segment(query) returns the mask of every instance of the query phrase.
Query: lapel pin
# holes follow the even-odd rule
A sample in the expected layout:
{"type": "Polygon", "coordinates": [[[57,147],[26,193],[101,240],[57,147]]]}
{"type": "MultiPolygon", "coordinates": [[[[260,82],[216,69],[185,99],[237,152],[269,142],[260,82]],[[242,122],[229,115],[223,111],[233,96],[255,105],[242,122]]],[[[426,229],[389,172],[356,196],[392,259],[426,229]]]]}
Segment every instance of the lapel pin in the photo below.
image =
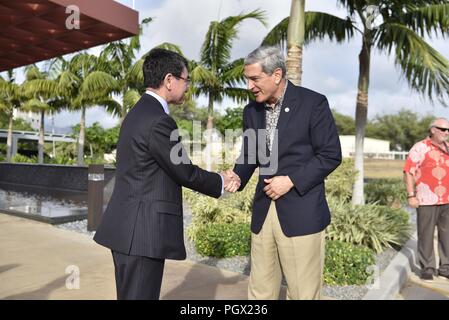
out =
{"type": "Polygon", "coordinates": [[[287,106],[285,109],[285,112],[289,112],[290,110],[287,106]]]}

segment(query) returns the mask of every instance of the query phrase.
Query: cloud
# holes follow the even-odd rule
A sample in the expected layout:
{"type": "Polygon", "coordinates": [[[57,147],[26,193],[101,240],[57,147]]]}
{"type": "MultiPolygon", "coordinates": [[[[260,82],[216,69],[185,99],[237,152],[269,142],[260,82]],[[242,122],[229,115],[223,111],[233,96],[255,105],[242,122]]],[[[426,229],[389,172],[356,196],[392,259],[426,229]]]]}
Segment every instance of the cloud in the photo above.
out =
{"type": "MultiPolygon", "coordinates": [[[[178,0],[160,0],[152,1],[134,0],[140,19],[153,16],[154,20],[145,28],[141,41],[142,46],[141,55],[163,42],[171,42],[179,45],[188,58],[198,60],[202,44],[211,20],[219,20],[228,16],[250,11],[258,8],[266,12],[268,28],[256,21],[244,21],[239,30],[239,39],[234,42],[232,53],[232,59],[243,57],[258,46],[266,34],[277,24],[290,13],[290,1],[256,0],[196,0],[192,1],[178,0]]],[[[330,104],[342,113],[354,116],[359,66],[358,57],[361,47],[361,38],[357,34],[353,39],[342,44],[333,43],[327,40],[311,42],[304,50],[303,67],[303,85],[326,95],[330,104]]],[[[433,106],[427,101],[422,99],[419,94],[410,91],[405,80],[401,78],[399,70],[394,66],[394,57],[390,57],[373,49],[371,63],[368,116],[372,117],[379,112],[397,112],[400,108],[405,107],[420,114],[433,113],[440,116],[449,116],[449,111],[437,103],[433,106]]],[[[324,0],[307,0],[306,11],[320,11],[330,13],[345,19],[346,11],[335,6],[335,2],[324,0]]],[[[98,121],[104,126],[111,126],[118,121],[99,108],[88,111],[87,121],[98,121]]],[[[449,59],[449,43],[443,39],[427,39],[432,46],[449,59]]],[[[57,120],[72,125],[79,122],[79,116],[64,111],[57,120]]],[[[230,100],[225,100],[222,105],[226,107],[237,105],[230,100]]],[[[132,7],[132,0],[122,0],[118,2],[132,7]]],[[[206,98],[202,97],[198,99],[198,105],[206,105],[206,98]]],[[[97,54],[102,47],[92,50],[97,54]]],[[[224,107],[217,106],[218,111],[224,107]]]]}
{"type": "MultiPolygon", "coordinates": [[[[91,126],[95,122],[99,122],[103,128],[109,128],[113,127],[118,124],[118,118],[113,117],[109,114],[101,107],[95,107],[87,109],[86,114],[86,126],[91,126]]],[[[54,120],[55,126],[60,127],[71,127],[79,123],[80,123],[80,112],[63,111],[54,115],[54,120]]],[[[51,121],[47,116],[47,121],[51,121]]]]}

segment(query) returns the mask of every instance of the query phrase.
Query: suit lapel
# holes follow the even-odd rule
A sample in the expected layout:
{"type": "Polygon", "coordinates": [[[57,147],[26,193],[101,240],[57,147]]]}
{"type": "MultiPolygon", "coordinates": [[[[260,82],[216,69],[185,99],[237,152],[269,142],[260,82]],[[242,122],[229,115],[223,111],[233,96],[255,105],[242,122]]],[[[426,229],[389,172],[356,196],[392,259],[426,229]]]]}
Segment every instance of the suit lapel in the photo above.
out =
{"type": "Polygon", "coordinates": [[[288,84],[283,101],[281,108],[281,110],[277,124],[277,132],[278,136],[277,137],[278,149],[279,151],[280,141],[283,139],[288,123],[293,116],[295,110],[298,106],[299,102],[295,93],[295,86],[287,80],[288,84]]]}

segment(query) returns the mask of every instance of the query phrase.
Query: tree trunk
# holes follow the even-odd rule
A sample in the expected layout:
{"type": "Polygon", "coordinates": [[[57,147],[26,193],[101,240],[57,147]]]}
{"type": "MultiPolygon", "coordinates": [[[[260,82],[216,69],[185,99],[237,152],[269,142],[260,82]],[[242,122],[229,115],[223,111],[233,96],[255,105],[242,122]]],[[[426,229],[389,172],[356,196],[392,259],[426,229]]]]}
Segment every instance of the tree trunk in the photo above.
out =
{"type": "Polygon", "coordinates": [[[44,119],[45,111],[43,110],[41,110],[40,119],[39,137],[38,148],[38,162],[39,164],[43,164],[44,162],[44,140],[45,142],[44,134],[45,136],[44,129],[44,119]]]}
{"type": "Polygon", "coordinates": [[[296,85],[300,85],[302,78],[302,54],[304,41],[305,27],[305,0],[292,0],[291,4],[291,8],[287,33],[287,47],[288,49],[286,62],[287,78],[296,85]]]}
{"type": "Polygon", "coordinates": [[[364,143],[365,129],[367,121],[368,103],[368,94],[370,70],[370,62],[371,40],[370,35],[365,33],[363,39],[362,49],[359,55],[359,69],[358,90],[356,106],[356,116],[355,123],[356,127],[355,146],[355,168],[358,172],[353,189],[352,204],[364,204],[364,153],[363,155],[364,147],[364,143]]]}
{"type": "Polygon", "coordinates": [[[212,138],[213,120],[214,120],[213,113],[213,100],[210,95],[209,97],[208,108],[208,117],[206,129],[208,130],[206,145],[206,170],[211,171],[212,169],[212,138]]]}
{"type": "Polygon", "coordinates": [[[81,111],[80,130],[78,140],[77,162],[77,165],[80,166],[84,165],[84,155],[85,135],[85,120],[86,108],[82,107],[81,111]]]}
{"type": "Polygon", "coordinates": [[[9,162],[11,161],[12,153],[12,139],[13,121],[13,113],[12,111],[9,117],[8,133],[7,138],[7,162],[9,162]]]}
{"type": "Polygon", "coordinates": [[[119,121],[120,127],[123,122],[127,114],[126,108],[125,104],[124,99],[126,92],[125,90],[123,93],[122,91],[122,104],[120,112],[120,119],[119,121]]]}

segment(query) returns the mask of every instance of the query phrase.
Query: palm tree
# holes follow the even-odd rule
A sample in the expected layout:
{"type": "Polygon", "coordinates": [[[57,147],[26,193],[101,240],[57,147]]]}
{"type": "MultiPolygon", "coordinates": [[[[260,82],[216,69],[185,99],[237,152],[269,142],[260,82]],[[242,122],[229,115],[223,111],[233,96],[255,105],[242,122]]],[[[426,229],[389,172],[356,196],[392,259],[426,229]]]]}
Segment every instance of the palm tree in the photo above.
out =
{"type": "Polygon", "coordinates": [[[0,110],[6,114],[9,120],[7,140],[7,161],[10,162],[12,155],[12,134],[13,126],[14,110],[19,108],[24,98],[21,93],[20,86],[17,84],[15,82],[14,74],[12,70],[7,70],[7,78],[6,80],[0,77],[0,110]]]}
{"type": "Polygon", "coordinates": [[[51,110],[56,111],[61,105],[61,100],[57,93],[57,84],[56,80],[51,78],[49,71],[41,71],[35,64],[25,67],[25,77],[26,79],[23,86],[27,100],[23,105],[24,110],[40,114],[40,122],[38,148],[38,163],[42,164],[44,161],[44,123],[45,113],[51,110]]]}
{"type": "Polygon", "coordinates": [[[144,26],[151,22],[153,18],[147,18],[142,20],[140,26],[140,30],[138,35],[131,37],[130,41],[121,40],[107,44],[99,58],[108,62],[109,66],[108,71],[118,82],[120,88],[117,93],[121,95],[122,101],[116,105],[111,105],[106,107],[107,111],[114,115],[119,117],[121,124],[130,108],[139,100],[141,94],[144,90],[142,68],[143,62],[142,58],[136,61],[136,53],[141,49],[140,39],[144,26]]]}
{"type": "Polygon", "coordinates": [[[286,61],[287,77],[290,81],[296,85],[301,85],[302,69],[302,52],[304,43],[305,23],[305,0],[292,0],[289,20],[287,32],[287,57],[286,61]]]}
{"type": "MultiPolygon", "coordinates": [[[[250,96],[248,91],[240,86],[244,81],[243,72],[244,63],[243,59],[238,59],[230,62],[232,45],[238,34],[238,28],[243,21],[250,19],[254,19],[266,25],[264,13],[258,9],[245,14],[243,13],[236,16],[230,16],[220,21],[212,21],[206,34],[201,50],[201,57],[199,62],[192,61],[190,65],[192,82],[192,94],[196,97],[204,93],[208,98],[208,115],[207,128],[209,131],[209,142],[211,139],[211,132],[213,125],[214,103],[222,101],[224,97],[228,97],[232,98],[238,102],[246,102],[250,96]]],[[[211,168],[211,164],[209,159],[206,164],[209,171],[211,168]]]]}
{"type": "MultiPolygon", "coordinates": [[[[446,106],[445,98],[449,93],[449,62],[437,51],[424,40],[424,36],[446,35],[449,30],[449,4],[447,0],[417,0],[412,2],[404,0],[338,0],[338,3],[348,10],[348,19],[343,19],[321,13],[306,13],[306,31],[305,42],[328,35],[332,39],[334,35],[337,40],[342,36],[347,37],[351,36],[356,32],[360,34],[362,42],[359,57],[359,68],[358,91],[356,101],[356,134],[355,167],[359,173],[356,180],[352,200],[354,204],[364,204],[363,144],[367,119],[371,52],[374,47],[383,53],[395,55],[395,63],[412,89],[433,101],[437,99],[446,106]],[[374,28],[369,24],[373,18],[365,15],[367,5],[373,5],[378,8],[383,21],[378,27],[374,28]],[[360,28],[355,24],[356,17],[364,25],[360,28]]],[[[285,40],[286,22],[285,18],[277,27],[274,33],[273,29],[265,40],[269,42],[278,43],[285,40]]]]}
{"type": "Polygon", "coordinates": [[[114,108],[118,108],[119,104],[110,96],[111,92],[119,90],[119,85],[117,80],[107,72],[107,62],[87,53],[79,53],[73,57],[69,62],[63,62],[63,70],[59,77],[58,86],[58,90],[65,99],[69,105],[69,110],[81,110],[80,130],[77,142],[77,165],[82,166],[84,162],[85,128],[86,109],[98,105],[114,108]]]}

